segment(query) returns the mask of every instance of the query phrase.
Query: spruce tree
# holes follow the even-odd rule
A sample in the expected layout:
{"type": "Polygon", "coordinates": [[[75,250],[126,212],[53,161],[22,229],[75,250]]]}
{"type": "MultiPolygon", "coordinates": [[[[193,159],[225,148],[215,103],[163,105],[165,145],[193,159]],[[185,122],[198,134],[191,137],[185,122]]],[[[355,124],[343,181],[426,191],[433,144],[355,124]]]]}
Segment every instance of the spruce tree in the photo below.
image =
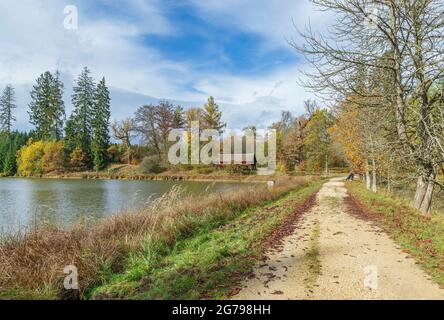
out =
{"type": "Polygon", "coordinates": [[[77,79],[73,89],[72,104],[74,108],[72,116],[73,125],[75,126],[75,135],[76,147],[81,149],[87,157],[88,166],[91,167],[92,154],[91,150],[92,132],[92,117],[94,105],[95,91],[95,86],[94,81],[90,74],[90,71],[86,66],[77,79]]]}
{"type": "Polygon", "coordinates": [[[15,93],[14,89],[11,85],[7,85],[0,97],[0,132],[6,133],[8,136],[11,132],[12,124],[16,119],[13,114],[13,110],[16,108],[15,101],[15,93]]]}
{"type": "Polygon", "coordinates": [[[177,106],[174,111],[173,124],[173,129],[177,129],[184,128],[186,124],[184,109],[180,106],[177,106]]]}
{"type": "Polygon", "coordinates": [[[205,129],[214,129],[219,131],[221,133],[222,129],[226,127],[226,124],[221,121],[222,116],[222,112],[219,111],[219,107],[215,102],[214,98],[213,97],[209,97],[208,101],[205,105],[203,110],[202,119],[202,128],[205,129]]]}
{"type": "Polygon", "coordinates": [[[94,167],[97,171],[103,169],[108,163],[107,150],[109,146],[110,142],[109,130],[110,124],[110,98],[109,91],[106,85],[105,78],[103,78],[98,85],[95,96],[92,115],[92,146],[91,144],[94,167]]]}
{"type": "Polygon", "coordinates": [[[59,75],[58,71],[54,77],[48,70],[37,79],[37,83],[33,88],[31,95],[31,102],[29,105],[30,109],[28,113],[30,117],[30,121],[35,127],[35,134],[37,138],[44,140],[57,140],[61,138],[65,113],[63,98],[63,85],[59,79],[59,75]]]}

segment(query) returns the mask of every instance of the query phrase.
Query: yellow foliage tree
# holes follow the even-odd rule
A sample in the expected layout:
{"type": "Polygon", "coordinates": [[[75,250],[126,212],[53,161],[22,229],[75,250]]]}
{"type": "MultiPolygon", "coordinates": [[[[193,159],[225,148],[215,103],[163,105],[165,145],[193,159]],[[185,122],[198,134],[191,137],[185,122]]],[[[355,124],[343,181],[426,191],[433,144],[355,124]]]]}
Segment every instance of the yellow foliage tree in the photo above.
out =
{"type": "Polygon", "coordinates": [[[365,140],[361,126],[358,125],[359,111],[356,106],[349,102],[343,102],[340,107],[340,114],[335,125],[330,130],[331,135],[338,141],[340,142],[343,147],[346,159],[353,165],[354,169],[357,173],[361,173],[365,172],[365,168],[367,161],[367,154],[365,146],[365,140]]]}
{"type": "Polygon", "coordinates": [[[39,175],[43,173],[42,163],[42,159],[44,154],[44,150],[45,144],[43,141],[38,141],[34,142],[31,138],[26,145],[21,148],[18,152],[17,162],[18,166],[18,171],[19,175],[24,176],[32,176],[39,175]]]}
{"type": "Polygon", "coordinates": [[[49,142],[46,142],[44,146],[44,154],[42,160],[42,168],[43,173],[46,173],[63,170],[64,164],[64,145],[62,141],[53,141],[49,142]]]}
{"type": "Polygon", "coordinates": [[[87,168],[87,164],[88,158],[87,156],[81,148],[78,147],[74,149],[74,150],[70,155],[70,165],[72,170],[77,171],[81,171],[86,169],[87,168]]]}

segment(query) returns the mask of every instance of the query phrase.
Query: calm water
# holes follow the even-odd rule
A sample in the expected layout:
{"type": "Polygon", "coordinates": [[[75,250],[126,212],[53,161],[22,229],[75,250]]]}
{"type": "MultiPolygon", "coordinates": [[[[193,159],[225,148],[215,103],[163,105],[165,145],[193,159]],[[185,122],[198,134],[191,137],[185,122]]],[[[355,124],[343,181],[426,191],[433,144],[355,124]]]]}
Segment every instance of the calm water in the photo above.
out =
{"type": "Polygon", "coordinates": [[[185,188],[187,194],[199,194],[203,192],[222,192],[245,186],[245,184],[235,183],[187,182],[141,181],[99,180],[55,180],[33,179],[20,179],[0,178],[0,233],[15,232],[20,229],[31,227],[42,222],[54,223],[61,226],[69,226],[83,218],[92,222],[127,209],[139,209],[149,204],[149,202],[167,192],[175,185],[179,185],[185,188]]]}

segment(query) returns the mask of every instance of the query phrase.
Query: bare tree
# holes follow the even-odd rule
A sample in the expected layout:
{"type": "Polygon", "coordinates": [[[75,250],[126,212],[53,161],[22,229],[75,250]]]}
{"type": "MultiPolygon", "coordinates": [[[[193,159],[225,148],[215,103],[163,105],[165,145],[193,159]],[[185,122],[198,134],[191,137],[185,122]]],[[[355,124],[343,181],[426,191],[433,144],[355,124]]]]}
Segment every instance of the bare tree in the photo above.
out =
{"type": "Polygon", "coordinates": [[[306,44],[300,45],[293,41],[292,45],[304,55],[313,68],[312,72],[307,73],[309,80],[303,83],[308,87],[336,101],[347,100],[352,94],[355,98],[355,102],[364,106],[385,110],[393,114],[396,124],[397,141],[405,157],[416,164],[417,184],[414,206],[424,212],[430,211],[434,186],[438,185],[444,187],[437,179],[438,168],[442,167],[444,162],[443,111],[441,82],[444,74],[444,0],[311,0],[322,10],[328,10],[336,14],[336,21],[329,30],[329,34],[321,35],[313,31],[309,25],[302,34],[306,44]],[[389,90],[374,90],[375,84],[390,83],[389,90]]]}
{"type": "Polygon", "coordinates": [[[121,141],[126,147],[127,151],[128,165],[132,164],[131,163],[131,155],[132,139],[134,138],[135,128],[135,124],[133,119],[127,118],[129,119],[124,120],[120,122],[114,122],[111,126],[114,138],[121,141]]]}

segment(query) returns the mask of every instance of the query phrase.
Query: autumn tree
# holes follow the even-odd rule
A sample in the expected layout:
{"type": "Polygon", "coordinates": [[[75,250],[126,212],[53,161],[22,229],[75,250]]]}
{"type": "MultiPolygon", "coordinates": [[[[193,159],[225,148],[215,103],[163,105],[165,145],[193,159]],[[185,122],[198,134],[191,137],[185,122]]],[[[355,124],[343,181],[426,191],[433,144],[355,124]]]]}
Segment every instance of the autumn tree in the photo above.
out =
{"type": "Polygon", "coordinates": [[[132,164],[131,163],[131,153],[132,141],[134,137],[135,129],[135,124],[133,119],[127,118],[129,119],[124,120],[120,122],[116,122],[112,124],[112,131],[115,139],[119,140],[120,141],[126,146],[127,150],[127,155],[128,165],[132,164]]]}
{"type": "Polygon", "coordinates": [[[335,22],[328,28],[329,32],[322,36],[316,33],[309,27],[302,34],[306,44],[293,43],[294,47],[307,58],[308,63],[313,65],[312,72],[307,73],[308,79],[304,84],[318,93],[322,93],[331,101],[347,100],[351,93],[355,98],[355,102],[390,111],[393,115],[400,148],[403,152],[404,158],[416,164],[417,185],[413,205],[424,213],[430,211],[435,186],[444,186],[437,178],[438,169],[444,164],[444,140],[442,126],[444,119],[443,104],[436,103],[441,99],[441,94],[434,90],[442,83],[444,72],[444,39],[442,35],[444,31],[444,0],[401,1],[395,0],[379,1],[357,0],[352,1],[338,0],[311,0],[322,10],[328,10],[335,13],[335,22]],[[372,80],[381,83],[388,78],[391,83],[391,91],[370,91],[368,84],[356,81],[356,75],[363,70],[383,76],[372,80]]]}

